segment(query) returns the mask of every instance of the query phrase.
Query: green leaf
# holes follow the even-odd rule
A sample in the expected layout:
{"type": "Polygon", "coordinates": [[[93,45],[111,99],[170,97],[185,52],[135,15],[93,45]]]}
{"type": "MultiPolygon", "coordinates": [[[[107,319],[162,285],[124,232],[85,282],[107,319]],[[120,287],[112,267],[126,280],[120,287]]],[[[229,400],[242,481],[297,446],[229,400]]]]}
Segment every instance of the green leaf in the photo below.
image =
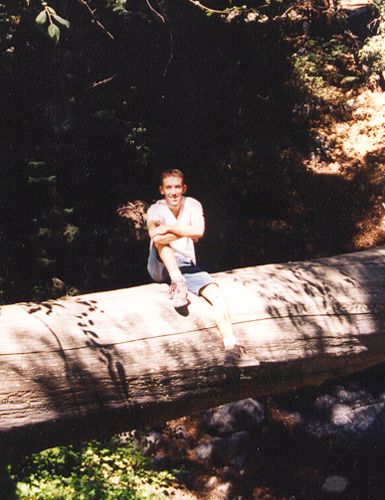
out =
{"type": "Polygon", "coordinates": [[[70,28],[70,22],[67,20],[56,14],[52,16],[55,21],[60,24],[64,26],[68,29],[70,28]]]}
{"type": "Polygon", "coordinates": [[[31,168],[36,169],[42,168],[46,166],[46,162],[44,161],[40,161],[30,160],[29,162],[28,160],[27,166],[31,168]]]}
{"type": "Polygon", "coordinates": [[[40,25],[42,25],[46,23],[47,19],[47,13],[45,9],[39,13],[35,20],[36,23],[40,25]]]}
{"type": "Polygon", "coordinates": [[[56,44],[57,44],[60,38],[60,30],[55,24],[51,23],[48,28],[48,32],[49,36],[53,39],[56,44]]]}
{"type": "Polygon", "coordinates": [[[51,7],[47,6],[47,9],[51,15],[56,15],[56,11],[51,7]]]}

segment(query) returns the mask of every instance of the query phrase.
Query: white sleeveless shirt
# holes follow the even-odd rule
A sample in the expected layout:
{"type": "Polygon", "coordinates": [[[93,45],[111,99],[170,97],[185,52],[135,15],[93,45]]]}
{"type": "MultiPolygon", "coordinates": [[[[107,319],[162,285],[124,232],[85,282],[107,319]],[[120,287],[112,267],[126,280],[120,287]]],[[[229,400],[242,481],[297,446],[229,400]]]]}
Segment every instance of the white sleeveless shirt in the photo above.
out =
{"type": "MultiPolygon", "coordinates": [[[[147,221],[159,221],[160,223],[172,226],[177,224],[189,226],[190,225],[201,226],[203,232],[205,224],[203,210],[201,203],[195,199],[190,197],[183,197],[181,208],[177,218],[168,207],[164,199],[158,201],[149,207],[147,214],[147,221]]],[[[186,258],[196,264],[196,260],[194,244],[193,240],[188,237],[182,237],[169,244],[174,250],[176,257],[186,258]]],[[[153,246],[152,240],[149,248],[153,246]]]]}

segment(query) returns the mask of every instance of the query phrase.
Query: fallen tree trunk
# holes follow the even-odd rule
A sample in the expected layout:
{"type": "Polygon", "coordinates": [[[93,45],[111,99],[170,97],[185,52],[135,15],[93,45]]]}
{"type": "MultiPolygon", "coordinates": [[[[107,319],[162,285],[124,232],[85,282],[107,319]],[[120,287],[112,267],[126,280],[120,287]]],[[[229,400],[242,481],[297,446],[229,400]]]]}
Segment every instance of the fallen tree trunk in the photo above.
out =
{"type": "Polygon", "coordinates": [[[241,398],[281,393],[297,387],[319,384],[328,379],[358,371],[385,361],[384,317],[385,311],[385,247],[313,261],[260,266],[219,273],[214,275],[227,296],[235,331],[241,341],[260,362],[246,368],[224,367],[222,343],[214,323],[210,306],[201,298],[192,297],[188,316],[181,316],[172,307],[167,297],[167,285],[154,284],[45,302],[9,305],[0,308],[0,444],[3,455],[15,454],[74,440],[90,438],[159,422],[241,398]]]}

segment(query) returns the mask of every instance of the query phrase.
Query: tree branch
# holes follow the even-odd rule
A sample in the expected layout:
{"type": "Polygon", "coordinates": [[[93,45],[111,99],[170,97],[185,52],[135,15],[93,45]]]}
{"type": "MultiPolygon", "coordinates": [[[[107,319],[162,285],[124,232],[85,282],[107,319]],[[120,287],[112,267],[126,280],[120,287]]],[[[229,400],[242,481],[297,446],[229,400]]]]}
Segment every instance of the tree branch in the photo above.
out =
{"type": "Polygon", "coordinates": [[[99,28],[103,31],[104,31],[107,36],[112,40],[114,40],[114,36],[112,34],[97,18],[94,10],[92,10],[86,0],[78,0],[79,2],[85,6],[85,7],[89,12],[92,18],[94,23],[96,23],[99,28]]]}
{"type": "Polygon", "coordinates": [[[166,23],[166,21],[163,15],[154,8],[151,4],[149,0],[145,0],[146,3],[151,11],[155,13],[162,21],[164,23],[166,23]]]}
{"type": "Polygon", "coordinates": [[[92,89],[104,85],[111,82],[112,81],[118,76],[117,73],[116,73],[111,76],[102,80],[92,82],[92,84],[87,88],[92,89]]]}
{"type": "Polygon", "coordinates": [[[235,9],[233,7],[227,8],[223,10],[219,10],[210,8],[204,5],[198,0],[186,0],[198,7],[202,10],[209,13],[224,14],[228,14],[231,10],[235,9]]]}

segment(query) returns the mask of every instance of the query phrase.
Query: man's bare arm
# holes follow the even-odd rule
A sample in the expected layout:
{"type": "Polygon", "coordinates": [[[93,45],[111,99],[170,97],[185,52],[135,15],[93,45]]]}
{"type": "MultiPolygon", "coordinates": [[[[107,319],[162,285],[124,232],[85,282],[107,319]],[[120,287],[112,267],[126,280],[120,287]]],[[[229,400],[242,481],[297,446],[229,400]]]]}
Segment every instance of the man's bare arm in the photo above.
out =
{"type": "Polygon", "coordinates": [[[160,220],[150,220],[146,222],[149,235],[153,242],[160,243],[166,245],[170,243],[179,239],[179,237],[167,231],[169,226],[162,224],[160,220]]]}
{"type": "Polygon", "coordinates": [[[170,233],[167,233],[163,235],[159,234],[160,235],[155,235],[152,239],[154,243],[159,243],[163,245],[167,245],[179,239],[179,237],[175,235],[170,233]]]}
{"type": "Polygon", "coordinates": [[[146,222],[148,232],[151,239],[157,234],[156,232],[156,228],[160,226],[162,221],[153,219],[151,220],[147,220],[147,224],[146,222]]]}
{"type": "Polygon", "coordinates": [[[189,237],[196,241],[197,241],[204,235],[204,223],[199,223],[191,225],[169,225],[163,224],[158,220],[151,220],[147,222],[147,226],[150,238],[154,241],[165,245],[177,240],[178,239],[184,237],[189,237]]]}
{"type": "Polygon", "coordinates": [[[176,236],[178,238],[185,237],[189,237],[195,240],[199,239],[203,236],[204,232],[204,226],[199,224],[193,225],[171,225],[161,224],[156,226],[151,229],[150,236],[153,237],[159,235],[164,235],[168,234],[176,236]]]}
{"type": "Polygon", "coordinates": [[[168,227],[168,232],[178,237],[178,238],[183,237],[188,237],[197,240],[203,237],[204,231],[204,225],[200,224],[185,225],[181,225],[177,224],[177,225],[168,227]]]}

